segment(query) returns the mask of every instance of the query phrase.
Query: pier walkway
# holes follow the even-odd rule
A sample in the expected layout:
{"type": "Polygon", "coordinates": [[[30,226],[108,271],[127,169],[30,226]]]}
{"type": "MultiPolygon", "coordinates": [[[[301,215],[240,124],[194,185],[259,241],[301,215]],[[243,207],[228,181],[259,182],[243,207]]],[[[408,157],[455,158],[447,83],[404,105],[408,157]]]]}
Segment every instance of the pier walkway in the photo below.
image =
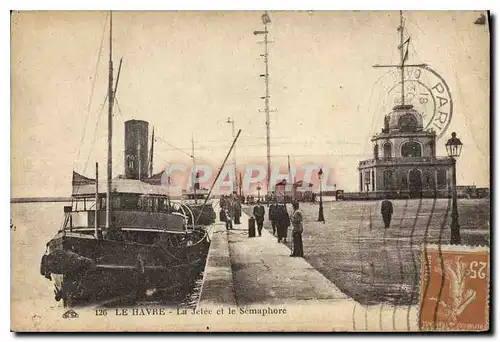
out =
{"type": "Polygon", "coordinates": [[[233,230],[227,231],[223,222],[217,222],[211,232],[211,246],[207,262],[203,287],[199,304],[209,304],[222,303],[234,305],[267,304],[288,304],[292,301],[301,301],[310,300],[329,301],[348,300],[349,298],[344,294],[332,283],[302,258],[289,257],[290,251],[284,244],[278,243],[275,237],[264,228],[261,237],[248,238],[248,215],[242,213],[241,224],[235,225],[233,230]]]}
{"type": "Polygon", "coordinates": [[[290,257],[290,250],[283,243],[278,243],[276,238],[266,229],[262,229],[262,236],[253,238],[248,238],[248,216],[243,214],[241,224],[235,226],[235,230],[229,231],[228,236],[235,295],[237,305],[245,305],[258,303],[275,304],[289,304],[294,301],[318,300],[325,301],[329,300],[336,301],[349,299],[337,287],[302,258],[290,257]]]}

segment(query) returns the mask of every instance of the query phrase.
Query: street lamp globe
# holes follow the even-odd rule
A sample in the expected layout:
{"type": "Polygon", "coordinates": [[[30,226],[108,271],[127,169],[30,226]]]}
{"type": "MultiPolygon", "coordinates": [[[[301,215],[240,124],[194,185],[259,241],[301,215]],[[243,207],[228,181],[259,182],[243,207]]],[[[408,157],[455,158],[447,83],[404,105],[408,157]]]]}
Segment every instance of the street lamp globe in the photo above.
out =
{"type": "Polygon", "coordinates": [[[318,172],[318,178],[321,180],[323,177],[323,171],[321,167],[318,172]]]}
{"type": "Polygon", "coordinates": [[[451,137],[447,142],[445,146],[446,146],[447,153],[449,157],[456,158],[460,156],[463,144],[462,144],[461,140],[457,137],[455,132],[452,132],[451,137]]]}

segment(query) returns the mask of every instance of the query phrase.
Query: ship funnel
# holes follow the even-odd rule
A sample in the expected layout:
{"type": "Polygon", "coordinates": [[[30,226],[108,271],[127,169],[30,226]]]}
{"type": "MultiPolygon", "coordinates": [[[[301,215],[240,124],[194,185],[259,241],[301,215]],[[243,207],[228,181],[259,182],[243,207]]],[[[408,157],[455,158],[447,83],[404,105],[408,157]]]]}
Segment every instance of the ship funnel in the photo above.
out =
{"type": "Polygon", "coordinates": [[[125,174],[125,178],[130,179],[142,179],[148,177],[148,122],[140,120],[130,120],[125,122],[125,151],[124,156],[125,174]]]}

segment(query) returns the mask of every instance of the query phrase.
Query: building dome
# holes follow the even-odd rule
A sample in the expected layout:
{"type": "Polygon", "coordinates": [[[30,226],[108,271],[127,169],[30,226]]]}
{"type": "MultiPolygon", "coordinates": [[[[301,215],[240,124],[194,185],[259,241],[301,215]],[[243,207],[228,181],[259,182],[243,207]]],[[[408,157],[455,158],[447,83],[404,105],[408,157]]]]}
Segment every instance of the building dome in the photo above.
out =
{"type": "Polygon", "coordinates": [[[388,115],[388,125],[389,131],[394,132],[417,132],[423,130],[423,120],[422,116],[418,111],[414,109],[412,105],[399,105],[394,107],[392,111],[388,115]]]}

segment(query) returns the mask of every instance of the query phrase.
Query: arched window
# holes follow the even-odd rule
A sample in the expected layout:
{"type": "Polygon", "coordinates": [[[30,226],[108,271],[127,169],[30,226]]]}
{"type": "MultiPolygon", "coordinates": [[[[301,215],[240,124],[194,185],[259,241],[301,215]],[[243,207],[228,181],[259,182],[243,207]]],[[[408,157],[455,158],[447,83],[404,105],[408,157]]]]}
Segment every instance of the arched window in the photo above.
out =
{"type": "Polygon", "coordinates": [[[447,173],[445,169],[439,169],[437,173],[437,187],[440,189],[445,189],[447,184],[447,173]]]}
{"type": "Polygon", "coordinates": [[[424,175],[424,182],[423,187],[426,189],[433,190],[435,189],[435,185],[434,172],[427,170],[424,175]]]}
{"type": "Polygon", "coordinates": [[[416,117],[412,114],[408,113],[401,116],[398,121],[398,125],[400,129],[400,131],[405,132],[416,132],[417,130],[418,123],[416,117]]]}
{"type": "Polygon", "coordinates": [[[390,142],[385,142],[383,146],[383,148],[384,158],[387,159],[392,157],[392,146],[390,142]]]}
{"type": "Polygon", "coordinates": [[[379,159],[379,155],[378,157],[379,151],[378,153],[379,148],[378,144],[375,144],[374,147],[374,152],[373,150],[374,155],[374,159],[379,159]]]}
{"type": "Polygon", "coordinates": [[[408,175],[409,181],[409,185],[413,190],[417,189],[417,190],[422,188],[422,173],[419,169],[413,168],[413,169],[409,171],[408,175]]]}
{"type": "Polygon", "coordinates": [[[422,155],[422,149],[420,143],[413,141],[410,141],[403,143],[401,147],[401,156],[404,157],[421,157],[422,155]]]}
{"type": "Polygon", "coordinates": [[[365,189],[365,191],[369,192],[371,181],[371,174],[369,170],[364,172],[365,189]]]}

